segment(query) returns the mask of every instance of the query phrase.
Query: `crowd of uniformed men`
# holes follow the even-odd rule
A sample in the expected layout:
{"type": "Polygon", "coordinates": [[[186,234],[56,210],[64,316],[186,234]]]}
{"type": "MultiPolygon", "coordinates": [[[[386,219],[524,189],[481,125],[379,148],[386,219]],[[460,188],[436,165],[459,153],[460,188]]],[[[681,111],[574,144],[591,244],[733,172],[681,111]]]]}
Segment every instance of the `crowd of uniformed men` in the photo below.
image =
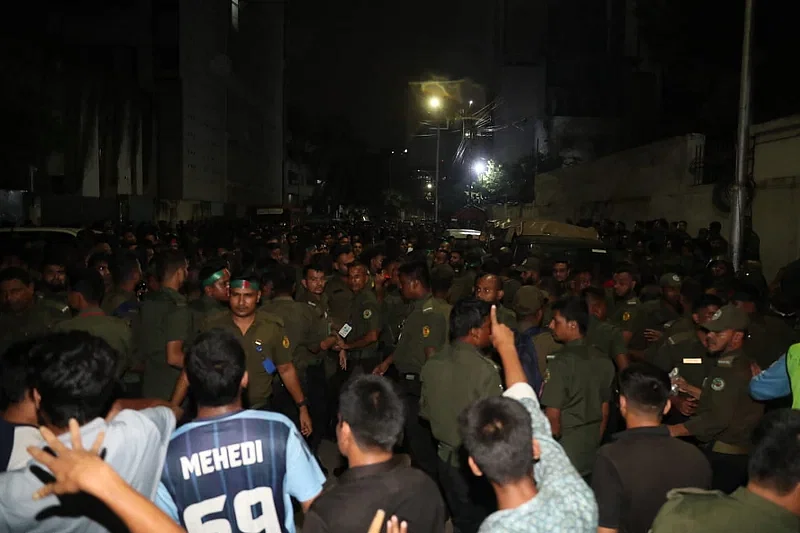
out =
{"type": "MultiPolygon", "coordinates": [[[[73,249],[48,248],[35,266],[22,251],[5,250],[0,278],[0,349],[50,331],[84,330],[103,339],[119,353],[119,394],[128,397],[160,398],[191,409],[188,381],[181,375],[185,347],[202,332],[217,328],[233,333],[245,350],[248,376],[247,403],[250,408],[279,411],[293,420],[316,455],[323,437],[334,435],[339,388],[354,374],[380,374],[393,379],[406,405],[403,447],[415,465],[436,481],[444,495],[456,531],[473,533],[496,507],[494,496],[464,467],[458,415],[477,399],[501,395],[504,389],[499,356],[492,347],[487,304],[496,305],[498,321],[515,331],[515,344],[528,381],[537,393],[553,432],[580,476],[596,490],[601,529],[642,532],[649,528],[657,510],[667,499],[666,490],[651,473],[662,447],[679,438],[702,452],[709,475],[691,478],[700,489],[718,489],[733,496],[713,496],[690,490],[672,493],[654,531],[715,531],[713,522],[700,529],[675,529],[671,524],[736,503],[743,513],[780,514],[780,507],[759,506],[746,499],[732,500],[748,481],[748,459],[765,404],[754,400],[749,393],[751,378],[772,365],[797,339],[798,333],[785,318],[769,312],[770,291],[751,274],[736,276],[724,257],[705,259],[692,251],[724,252],[716,226],[706,245],[688,237],[685,226],[660,227],[656,222],[647,238],[618,229],[632,253],[605,276],[593,265],[571,264],[567,258],[530,257],[513,265],[508,250],[494,247],[490,252],[444,240],[423,250],[397,238],[375,245],[347,232],[291,233],[270,238],[258,232],[219,246],[188,246],[174,238],[159,242],[155,232],[145,232],[146,246],[137,246],[134,232],[126,232],[120,244],[97,243],[76,257],[73,249]],[[624,434],[637,431],[633,398],[620,403],[620,373],[629,368],[652,380],[652,395],[668,379],[670,411],[656,414],[649,457],[614,452],[624,434]],[[630,508],[638,499],[608,493],[661,490],[646,512],[630,508]]],[[[699,469],[692,454],[686,465],[671,464],[671,470],[699,469]]],[[[798,483],[799,457],[788,466],[798,483]]],[[[660,409],[666,405],[657,398],[649,402],[660,409]]]]}

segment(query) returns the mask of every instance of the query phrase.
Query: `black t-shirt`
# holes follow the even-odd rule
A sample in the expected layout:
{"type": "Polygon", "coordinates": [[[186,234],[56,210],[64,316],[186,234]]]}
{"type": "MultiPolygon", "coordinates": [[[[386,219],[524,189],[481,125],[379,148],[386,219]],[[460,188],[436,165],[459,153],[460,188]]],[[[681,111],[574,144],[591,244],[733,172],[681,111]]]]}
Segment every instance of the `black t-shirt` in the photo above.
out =
{"type": "Polygon", "coordinates": [[[592,487],[599,507],[599,526],[631,533],[647,533],[658,511],[666,501],[668,492],[672,489],[690,487],[709,489],[711,484],[711,468],[704,454],[694,446],[670,436],[666,426],[631,429],[615,434],[613,442],[599,449],[592,476],[592,487]]]}
{"type": "Polygon", "coordinates": [[[368,530],[378,509],[384,509],[387,519],[394,515],[407,522],[409,531],[431,533],[443,533],[445,525],[445,508],[438,487],[423,471],[401,465],[399,458],[395,457],[389,461],[373,465],[351,468],[340,477],[337,485],[329,491],[325,492],[315,500],[305,518],[303,528],[304,533],[362,533],[368,530]]]}

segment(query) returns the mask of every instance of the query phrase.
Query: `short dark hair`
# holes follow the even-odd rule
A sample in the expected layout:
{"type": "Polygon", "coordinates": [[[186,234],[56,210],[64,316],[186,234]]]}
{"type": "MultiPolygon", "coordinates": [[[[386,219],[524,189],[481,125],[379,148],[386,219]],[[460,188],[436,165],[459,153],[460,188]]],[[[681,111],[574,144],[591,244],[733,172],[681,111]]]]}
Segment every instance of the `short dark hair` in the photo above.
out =
{"type": "Polygon", "coordinates": [[[399,268],[399,275],[404,276],[412,280],[417,281],[427,290],[429,290],[431,286],[431,275],[427,263],[422,261],[414,261],[412,262],[404,263],[399,268]]]}
{"type": "Polygon", "coordinates": [[[230,404],[238,399],[240,392],[240,384],[246,368],[245,353],[239,341],[231,334],[221,329],[214,328],[199,335],[186,353],[185,367],[191,393],[200,407],[216,407],[230,404]]]}
{"type": "Polygon", "coordinates": [[[116,254],[111,264],[109,265],[112,278],[115,284],[119,284],[129,280],[133,277],[133,272],[141,268],[141,264],[136,253],[128,250],[124,250],[116,254]]]}
{"type": "Polygon", "coordinates": [[[590,286],[582,290],[581,295],[585,300],[587,305],[594,303],[600,303],[605,305],[607,304],[606,299],[605,292],[601,289],[597,287],[590,286]]]}
{"type": "Polygon", "coordinates": [[[532,441],[533,437],[531,415],[521,403],[513,399],[504,397],[493,397],[480,400],[470,406],[461,413],[458,419],[459,431],[466,450],[489,481],[501,485],[516,481],[532,475],[533,464],[532,451],[532,441]]]}
{"type": "Polygon", "coordinates": [[[0,411],[7,409],[11,405],[22,402],[29,389],[27,383],[27,374],[29,353],[38,339],[31,339],[11,345],[0,357],[0,411]]]}
{"type": "Polygon", "coordinates": [[[99,304],[103,299],[105,291],[105,285],[102,277],[99,272],[91,268],[83,268],[73,269],[69,271],[68,279],[69,291],[78,293],[82,295],[87,303],[99,304]]]}
{"type": "Polygon", "coordinates": [[[360,269],[364,269],[367,274],[369,273],[369,269],[367,265],[358,261],[355,261],[348,266],[348,273],[353,270],[360,269]]]}
{"type": "Polygon", "coordinates": [[[486,319],[490,316],[492,305],[474,297],[467,297],[456,302],[451,311],[450,318],[450,336],[451,340],[459,339],[467,336],[472,329],[478,328],[482,327],[486,319]]]}
{"type": "Polygon", "coordinates": [[[109,269],[110,268],[112,257],[111,255],[105,252],[95,252],[88,257],[87,262],[87,267],[92,268],[96,268],[100,263],[105,262],[109,265],[109,269]]]}
{"type": "Polygon", "coordinates": [[[642,362],[632,364],[620,373],[619,381],[620,395],[625,397],[629,403],[635,406],[638,411],[649,412],[661,416],[671,391],[671,383],[667,373],[651,364],[642,362]]]}
{"type": "Polygon", "coordinates": [[[155,274],[158,281],[162,282],[171,276],[177,271],[186,265],[186,258],[182,251],[169,249],[159,253],[153,258],[153,262],[155,265],[155,274]]]}
{"type": "Polygon", "coordinates": [[[28,287],[32,282],[31,276],[27,270],[19,267],[7,267],[7,268],[0,270],[0,283],[12,280],[18,280],[28,287]]]}
{"type": "Polygon", "coordinates": [[[496,259],[492,258],[487,258],[481,266],[480,277],[489,275],[501,276],[502,268],[500,262],[496,259]]]}
{"type": "Polygon", "coordinates": [[[278,295],[291,295],[295,289],[296,281],[296,272],[294,268],[288,265],[278,265],[273,270],[270,276],[273,286],[274,293],[278,295]]]}
{"type": "Polygon", "coordinates": [[[303,279],[307,278],[310,271],[314,271],[321,272],[325,274],[329,273],[329,269],[321,258],[318,253],[318,257],[314,257],[308,264],[304,266],[303,271],[303,279]]]}
{"type": "Polygon", "coordinates": [[[724,306],[723,300],[717,296],[712,294],[704,294],[693,302],[692,309],[692,313],[695,313],[710,306],[715,306],[720,308],[724,306]]]}
{"type": "Polygon", "coordinates": [[[28,359],[27,382],[29,387],[38,391],[41,397],[40,409],[50,424],[59,428],[66,428],[70,418],[74,418],[82,425],[104,414],[108,409],[114,389],[118,355],[104,340],[82,331],[73,331],[65,333],[54,333],[41,338],[33,346],[28,359]]]}
{"type": "Polygon", "coordinates": [[[444,292],[449,291],[453,284],[454,280],[454,272],[449,266],[445,268],[434,267],[431,271],[431,289],[435,292],[444,292]]]}
{"type": "Polygon", "coordinates": [[[337,261],[340,255],[348,254],[353,253],[352,247],[348,244],[344,245],[339,244],[334,247],[331,253],[332,258],[337,261]]]}
{"type": "Polygon", "coordinates": [[[405,407],[391,382],[384,377],[373,375],[360,375],[348,381],[340,394],[339,413],[342,422],[347,422],[350,427],[357,445],[363,449],[376,448],[386,451],[391,451],[401,438],[405,421],[405,407]]]}
{"type": "Polygon", "coordinates": [[[617,264],[614,270],[614,274],[620,274],[627,273],[636,280],[638,279],[638,271],[635,265],[626,262],[622,262],[617,264]]]}
{"type": "Polygon", "coordinates": [[[749,478],[758,484],[775,490],[779,495],[786,495],[800,484],[800,411],[791,409],[782,409],[766,414],[753,434],[754,449],[750,456],[748,470],[749,478]]]}
{"type": "Polygon", "coordinates": [[[62,247],[55,245],[48,245],[44,251],[41,266],[43,268],[48,265],[67,266],[67,256],[62,247]]]}
{"type": "Polygon", "coordinates": [[[588,328],[589,315],[588,311],[588,307],[585,299],[573,296],[560,299],[553,304],[552,309],[553,314],[557,311],[568,321],[575,321],[578,325],[581,334],[585,334],[588,328]]]}
{"type": "Polygon", "coordinates": [[[216,273],[228,268],[228,262],[223,258],[215,257],[215,258],[208,259],[199,271],[198,278],[201,283],[216,273]]]}

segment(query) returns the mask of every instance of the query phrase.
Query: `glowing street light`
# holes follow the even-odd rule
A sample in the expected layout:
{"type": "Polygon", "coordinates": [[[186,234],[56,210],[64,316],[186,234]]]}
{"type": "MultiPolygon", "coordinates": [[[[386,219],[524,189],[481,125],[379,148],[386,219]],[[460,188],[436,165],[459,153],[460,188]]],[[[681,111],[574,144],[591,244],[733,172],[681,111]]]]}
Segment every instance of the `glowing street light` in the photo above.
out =
{"type": "Polygon", "coordinates": [[[485,161],[481,160],[478,160],[473,163],[472,168],[473,172],[477,175],[480,176],[486,173],[487,169],[487,165],[485,161]]]}
{"type": "Polygon", "coordinates": [[[428,107],[432,110],[437,110],[441,108],[442,106],[442,99],[436,96],[433,96],[429,98],[428,103],[428,107]]]}
{"type": "Polygon", "coordinates": [[[406,154],[408,153],[408,149],[404,149],[403,153],[406,154]]]}
{"type": "Polygon", "coordinates": [[[427,183],[427,189],[431,189],[433,188],[433,184],[431,183],[427,183]]]}

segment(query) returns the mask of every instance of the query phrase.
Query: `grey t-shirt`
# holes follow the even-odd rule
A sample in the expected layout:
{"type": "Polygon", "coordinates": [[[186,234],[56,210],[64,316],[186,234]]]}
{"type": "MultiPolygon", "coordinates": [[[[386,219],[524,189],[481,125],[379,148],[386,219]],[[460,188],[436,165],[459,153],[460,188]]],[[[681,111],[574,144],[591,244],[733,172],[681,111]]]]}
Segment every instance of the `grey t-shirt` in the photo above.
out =
{"type": "MultiPolygon", "coordinates": [[[[102,504],[85,494],[72,495],[60,497],[50,496],[38,501],[33,500],[32,496],[43,484],[31,466],[37,464],[33,462],[26,468],[0,475],[0,531],[6,533],[101,533],[119,529],[120,521],[102,504]]],[[[85,447],[91,446],[100,431],[106,432],[103,447],[106,451],[105,460],[119,475],[137,491],[153,501],[155,496],[171,434],[175,428],[175,418],[170,408],[159,407],[140,411],[123,410],[108,424],[100,417],[82,426],[81,435],[85,447]]],[[[66,446],[71,447],[69,432],[58,437],[66,446]]]]}

